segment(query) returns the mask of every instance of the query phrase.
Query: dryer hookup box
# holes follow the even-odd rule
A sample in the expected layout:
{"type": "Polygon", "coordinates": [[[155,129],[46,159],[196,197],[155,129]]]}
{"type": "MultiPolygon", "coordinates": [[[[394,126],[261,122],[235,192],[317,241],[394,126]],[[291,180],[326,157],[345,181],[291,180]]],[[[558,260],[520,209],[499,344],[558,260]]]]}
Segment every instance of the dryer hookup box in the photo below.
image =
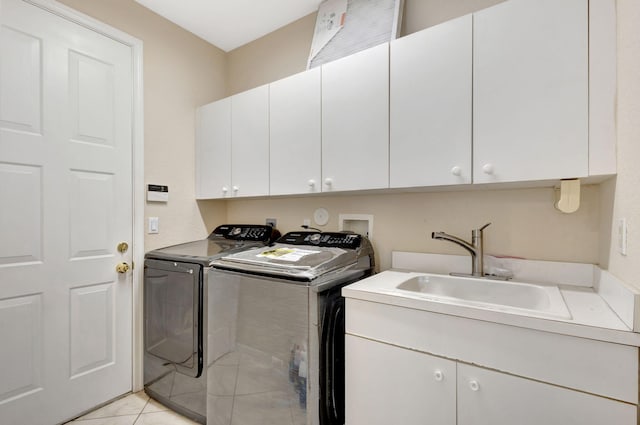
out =
{"type": "Polygon", "coordinates": [[[147,201],[156,202],[168,202],[169,196],[168,190],[168,186],[161,185],[157,185],[149,184],[147,187],[147,201]]]}

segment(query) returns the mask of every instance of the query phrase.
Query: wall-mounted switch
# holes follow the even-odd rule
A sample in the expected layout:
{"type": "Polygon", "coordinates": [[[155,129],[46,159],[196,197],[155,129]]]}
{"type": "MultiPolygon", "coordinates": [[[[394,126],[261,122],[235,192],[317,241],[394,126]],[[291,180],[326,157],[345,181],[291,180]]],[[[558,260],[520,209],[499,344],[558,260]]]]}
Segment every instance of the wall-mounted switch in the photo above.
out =
{"type": "Polygon", "coordinates": [[[627,256],[627,225],[626,218],[620,218],[618,222],[618,252],[622,255],[627,256]]]}
{"type": "Polygon", "coordinates": [[[148,220],[148,234],[155,234],[159,233],[159,218],[157,217],[149,217],[148,220]]]}

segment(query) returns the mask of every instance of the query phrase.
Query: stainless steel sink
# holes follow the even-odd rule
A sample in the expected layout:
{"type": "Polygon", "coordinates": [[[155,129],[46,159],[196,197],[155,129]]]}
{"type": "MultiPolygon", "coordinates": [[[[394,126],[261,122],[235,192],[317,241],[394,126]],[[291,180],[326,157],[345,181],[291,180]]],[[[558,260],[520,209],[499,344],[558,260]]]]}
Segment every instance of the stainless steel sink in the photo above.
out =
{"type": "Polygon", "coordinates": [[[397,290],[406,291],[436,301],[514,313],[568,319],[572,318],[557,286],[547,286],[516,282],[440,275],[419,275],[411,278],[397,285],[397,290]]]}

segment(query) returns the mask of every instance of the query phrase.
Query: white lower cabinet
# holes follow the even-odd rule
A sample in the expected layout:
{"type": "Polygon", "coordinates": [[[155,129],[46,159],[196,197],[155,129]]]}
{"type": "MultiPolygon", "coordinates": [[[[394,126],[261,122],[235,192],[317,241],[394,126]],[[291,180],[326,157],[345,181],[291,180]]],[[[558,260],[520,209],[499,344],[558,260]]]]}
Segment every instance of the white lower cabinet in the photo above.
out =
{"type": "Polygon", "coordinates": [[[638,425],[638,351],[636,347],[437,313],[356,299],[346,293],[346,425],[586,425],[638,425]]]}
{"type": "Polygon", "coordinates": [[[458,425],[499,425],[504,424],[533,425],[614,425],[637,425],[637,406],[569,389],[559,387],[469,365],[458,363],[457,370],[457,398],[458,425]]]}
{"type": "Polygon", "coordinates": [[[425,424],[452,425],[456,424],[456,362],[350,335],[346,335],[346,342],[346,425],[388,425],[392,424],[413,425],[425,424]]]}
{"type": "Polygon", "coordinates": [[[440,425],[610,425],[637,425],[637,406],[627,403],[511,375],[352,335],[346,335],[346,425],[386,425],[390,424],[417,425],[433,424],[440,425]]]}

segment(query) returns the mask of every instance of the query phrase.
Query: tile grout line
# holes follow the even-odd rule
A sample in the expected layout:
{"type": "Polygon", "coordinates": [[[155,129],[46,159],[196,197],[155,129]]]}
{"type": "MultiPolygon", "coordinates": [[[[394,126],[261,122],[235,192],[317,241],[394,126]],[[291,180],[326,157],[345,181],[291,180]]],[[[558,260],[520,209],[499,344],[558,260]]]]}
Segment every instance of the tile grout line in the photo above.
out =
{"type": "Polygon", "coordinates": [[[140,417],[149,403],[149,402],[151,398],[145,393],[146,394],[144,395],[148,397],[144,405],[136,417],[137,418],[133,421],[132,425],[135,425],[138,421],[140,417]]]}

